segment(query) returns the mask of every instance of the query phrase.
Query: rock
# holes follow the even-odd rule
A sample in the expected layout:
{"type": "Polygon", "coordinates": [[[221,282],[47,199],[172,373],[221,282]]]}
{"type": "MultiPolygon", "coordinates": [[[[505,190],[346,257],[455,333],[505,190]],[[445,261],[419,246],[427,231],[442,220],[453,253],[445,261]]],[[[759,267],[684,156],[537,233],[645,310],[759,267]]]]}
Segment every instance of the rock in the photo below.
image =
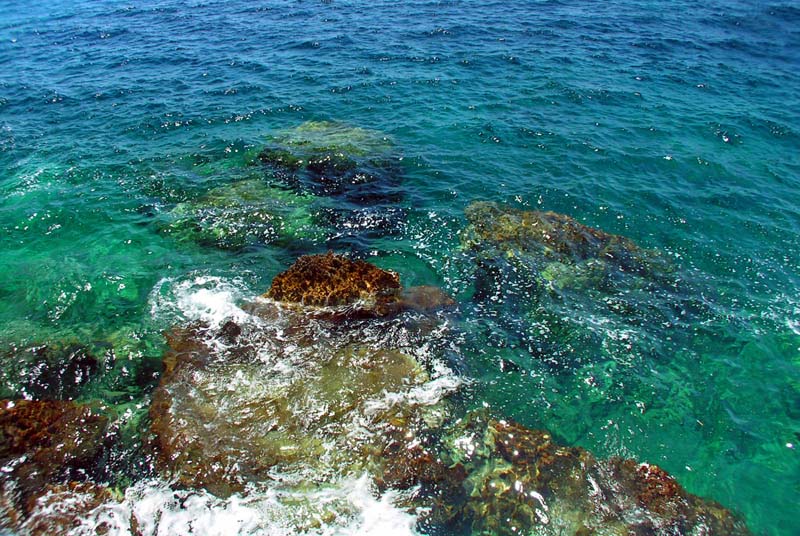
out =
{"type": "Polygon", "coordinates": [[[746,527],[738,518],[716,503],[689,494],[668,474],[656,466],[617,458],[598,460],[583,448],[559,446],[548,432],[531,430],[512,422],[492,420],[474,412],[450,433],[442,457],[449,467],[462,466],[465,475],[461,503],[455,506],[450,499],[432,509],[431,518],[441,525],[464,524],[474,534],[613,534],[617,535],[642,534],[748,534],[746,527]]]}
{"type": "MultiPolygon", "coordinates": [[[[291,153],[296,152],[305,156],[309,155],[330,153],[347,155],[353,158],[364,157],[375,158],[391,154],[395,148],[387,136],[377,131],[358,127],[335,121],[307,121],[295,127],[278,132],[271,137],[274,144],[284,148],[283,152],[278,152],[276,157],[291,165],[301,165],[302,163],[292,158],[291,153]]],[[[266,156],[263,152],[260,157],[263,161],[266,156]]],[[[274,150],[266,154],[276,155],[274,150]]]]}
{"type": "Polygon", "coordinates": [[[413,357],[397,350],[359,345],[346,345],[281,330],[283,339],[272,339],[272,335],[241,334],[239,340],[249,340],[249,345],[224,354],[212,340],[203,340],[203,331],[184,330],[172,335],[161,384],[155,392],[150,410],[160,469],[186,487],[204,488],[222,497],[241,490],[247,485],[269,482],[278,476],[320,482],[368,469],[376,463],[385,442],[385,430],[414,430],[425,416],[426,403],[414,400],[414,394],[431,378],[413,357]],[[310,346],[305,348],[295,345],[303,337],[310,346]]]}
{"type": "Polygon", "coordinates": [[[19,512],[17,518],[22,519],[32,512],[31,501],[36,501],[49,486],[57,486],[61,483],[86,480],[98,470],[97,463],[102,452],[102,445],[108,422],[106,417],[95,412],[89,407],[66,401],[48,401],[2,400],[0,404],[0,466],[4,468],[1,479],[4,509],[19,512]]]}
{"type": "Polygon", "coordinates": [[[344,256],[330,253],[323,255],[302,256],[288,269],[275,277],[269,290],[263,297],[286,303],[297,303],[308,306],[327,307],[353,306],[364,310],[375,310],[379,315],[388,304],[395,303],[399,300],[400,283],[398,274],[380,269],[369,263],[359,260],[352,260],[344,256]]]}
{"type": "Polygon", "coordinates": [[[271,179],[302,194],[336,198],[335,205],[323,209],[320,215],[337,230],[337,239],[341,241],[351,237],[377,236],[397,232],[406,213],[395,205],[404,197],[400,187],[402,167],[392,143],[381,133],[336,122],[310,121],[293,128],[279,132],[272,136],[270,145],[259,154],[259,161],[271,179]]]}
{"type": "Polygon", "coordinates": [[[399,297],[399,301],[401,308],[417,311],[432,311],[454,307],[456,304],[455,300],[437,287],[431,286],[416,286],[403,289],[399,297]]]}
{"type": "Polygon", "coordinates": [[[297,304],[309,308],[323,308],[331,318],[377,317],[395,314],[403,310],[430,311],[454,306],[456,302],[437,287],[424,286],[402,289],[398,274],[383,270],[369,263],[329,252],[329,254],[302,256],[288,269],[275,277],[269,290],[263,297],[286,304],[297,304]]]}
{"type": "MultiPolygon", "coordinates": [[[[70,482],[63,485],[47,485],[41,494],[30,498],[26,507],[27,517],[20,527],[22,533],[32,536],[66,536],[82,525],[82,522],[91,511],[100,506],[113,502],[113,497],[110,491],[103,486],[87,482],[70,482]]],[[[104,527],[102,525],[95,527],[95,534],[103,534],[104,527]]]]}
{"type": "Polygon", "coordinates": [[[668,286],[674,284],[673,269],[659,252],[640,248],[630,239],[584,225],[568,216],[554,212],[526,211],[500,205],[496,203],[479,201],[471,204],[464,210],[469,223],[462,236],[462,243],[477,254],[478,269],[477,295],[489,297],[501,286],[512,292],[536,298],[545,288],[560,294],[568,290],[609,294],[620,292],[652,291],[655,286],[668,286]]]}
{"type": "Polygon", "coordinates": [[[462,234],[463,244],[474,257],[476,265],[474,303],[489,322],[498,325],[492,330],[510,333],[509,343],[527,349],[531,355],[559,368],[570,367],[581,361],[614,360],[625,352],[648,352],[649,341],[675,339],[674,326],[689,319],[685,315],[694,301],[691,290],[661,253],[639,247],[629,239],[586,226],[567,216],[551,212],[524,211],[489,202],[474,202],[465,211],[469,224],[462,234]]]}
{"type": "Polygon", "coordinates": [[[602,231],[582,224],[568,216],[554,212],[526,211],[501,206],[492,202],[474,202],[464,211],[471,225],[466,235],[466,242],[475,247],[487,244],[508,252],[515,251],[529,253],[534,252],[546,259],[574,264],[596,258],[623,271],[644,275],[651,272],[651,265],[655,259],[655,253],[643,250],[627,238],[602,231]]]}
{"type": "Polygon", "coordinates": [[[248,246],[311,240],[324,238],[328,232],[318,225],[314,213],[322,207],[313,197],[294,193],[285,189],[270,186],[260,179],[247,179],[213,189],[199,199],[180,203],[167,215],[161,231],[180,240],[188,240],[225,249],[240,249],[248,246]]]}
{"type": "MultiPolygon", "coordinates": [[[[389,464],[388,445],[395,437],[408,441],[440,426],[446,417],[445,398],[459,387],[459,381],[439,358],[448,331],[434,315],[390,315],[413,306],[420,311],[454,303],[443,292],[430,287],[402,290],[397,273],[382,270],[368,263],[332,254],[300,257],[290,269],[276,277],[266,297],[241,306],[242,315],[214,326],[198,324],[174,328],[167,336],[169,348],[164,358],[164,372],[149,409],[158,470],[167,478],[187,488],[203,488],[222,498],[248,489],[279,486],[283,489],[331,484],[341,479],[368,474],[383,482],[398,482],[411,473],[389,464]],[[397,469],[396,474],[381,480],[382,473],[397,469]]],[[[414,452],[395,449],[397,455],[414,452]]]]}
{"type": "Polygon", "coordinates": [[[20,397],[28,399],[52,399],[69,400],[78,397],[84,385],[98,372],[99,364],[91,349],[78,344],[58,345],[48,344],[13,350],[3,358],[4,366],[0,373],[4,386],[2,390],[7,397],[20,397]]]}

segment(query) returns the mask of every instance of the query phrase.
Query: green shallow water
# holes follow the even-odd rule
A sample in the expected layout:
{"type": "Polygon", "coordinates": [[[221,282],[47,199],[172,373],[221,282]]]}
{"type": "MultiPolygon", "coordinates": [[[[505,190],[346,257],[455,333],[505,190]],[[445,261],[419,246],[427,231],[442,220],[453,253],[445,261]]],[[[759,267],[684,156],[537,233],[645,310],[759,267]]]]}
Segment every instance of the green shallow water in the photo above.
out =
{"type": "MultiPolygon", "coordinates": [[[[467,405],[484,406],[602,456],[620,455],[659,464],[689,490],[743,513],[755,533],[795,534],[800,501],[800,307],[797,290],[800,270],[800,57],[799,12],[791,2],[610,2],[605,4],[546,2],[413,2],[409,3],[279,2],[258,7],[232,2],[185,3],[165,1],[137,7],[101,0],[35,8],[7,1],[0,14],[0,202],[0,337],[4,396],[20,396],[26,370],[15,349],[39,345],[89,345],[102,357],[101,369],[78,396],[141,411],[154,384],[164,348],[162,331],[190,316],[196,303],[174,289],[201,276],[232,285],[232,302],[261,293],[301,252],[349,251],[400,273],[404,285],[438,284],[459,300],[461,339],[458,368],[470,380],[467,405]],[[385,134],[401,173],[401,197],[381,206],[393,215],[378,225],[365,214],[327,234],[316,230],[304,239],[221,248],[164,231],[176,208],[253,177],[256,155],[283,132],[307,121],[335,121],[385,134]],[[544,298],[545,317],[522,304],[513,279],[493,304],[475,299],[475,263],[462,244],[465,207],[474,200],[497,201],[521,208],[555,211],[666,254],[681,282],[679,290],[630,297],[639,314],[617,315],[592,292],[565,292],[544,298]]],[[[310,210],[349,210],[353,207],[321,198],[310,210]]]]}

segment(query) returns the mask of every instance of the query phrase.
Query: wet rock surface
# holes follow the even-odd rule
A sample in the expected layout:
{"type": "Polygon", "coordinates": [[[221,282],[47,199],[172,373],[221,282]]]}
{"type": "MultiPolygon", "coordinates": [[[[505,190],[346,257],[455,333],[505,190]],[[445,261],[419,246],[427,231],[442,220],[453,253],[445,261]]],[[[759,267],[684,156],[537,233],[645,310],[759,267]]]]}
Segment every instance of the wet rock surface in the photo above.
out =
{"type": "Polygon", "coordinates": [[[383,270],[363,261],[350,259],[344,256],[329,253],[324,255],[301,256],[290,268],[275,277],[270,288],[265,297],[278,301],[314,306],[333,306],[352,305],[360,301],[378,308],[390,302],[396,301],[400,286],[399,274],[383,270]]]}
{"type": "Polygon", "coordinates": [[[356,260],[330,252],[324,255],[301,256],[289,269],[275,276],[269,291],[263,297],[284,303],[315,307],[339,308],[338,314],[342,316],[383,316],[405,310],[430,311],[453,306],[456,302],[437,287],[424,286],[401,289],[399,274],[378,268],[364,261],[356,260]]]}
{"type": "Polygon", "coordinates": [[[59,510],[42,508],[46,496],[55,490],[60,492],[93,487],[88,483],[82,485],[98,471],[97,465],[103,450],[103,442],[109,419],[86,406],[66,401],[50,401],[2,400],[0,404],[0,465],[3,469],[0,505],[6,525],[12,528],[23,526],[34,534],[46,534],[46,525],[61,526],[59,510]]]}
{"type": "Polygon", "coordinates": [[[369,350],[365,348],[346,348],[318,362],[308,363],[302,368],[296,363],[292,372],[282,372],[261,363],[216,364],[199,369],[179,363],[170,382],[163,384],[156,394],[151,412],[163,466],[185,486],[206,488],[221,496],[243,489],[247,483],[267,482],[280,473],[302,473],[307,478],[322,480],[368,468],[369,457],[379,450],[381,439],[376,431],[388,425],[401,426],[411,418],[406,409],[394,408],[384,400],[392,394],[398,397],[426,381],[426,375],[412,358],[399,352],[369,350]]]}
{"type": "MultiPolygon", "coordinates": [[[[18,529],[26,535],[35,536],[65,536],[72,533],[84,523],[86,517],[96,508],[110,504],[115,500],[112,494],[106,487],[90,483],[69,482],[61,485],[49,485],[38,495],[29,499],[26,506],[27,516],[18,529]]],[[[104,525],[95,526],[95,534],[105,534],[104,525]]]]}
{"type": "MultiPolygon", "coordinates": [[[[415,355],[415,337],[425,337],[426,330],[405,323],[405,319],[332,321],[327,317],[309,316],[305,307],[287,309],[271,302],[254,305],[252,318],[243,323],[227,321],[218,328],[200,325],[176,329],[168,336],[169,349],[164,361],[165,372],[149,409],[162,471],[187,487],[207,489],[222,496],[242,490],[248,483],[291,483],[295,481],[323,482],[349,474],[375,470],[389,434],[415,435],[442,420],[441,397],[457,388],[457,380],[441,377],[424,355],[415,355]]],[[[377,289],[399,290],[398,275],[364,264],[329,255],[308,262],[327,259],[353,267],[364,276],[351,294],[349,287],[334,295],[311,293],[311,303],[343,303],[377,289]]],[[[292,295],[295,290],[306,292],[299,275],[300,287],[285,286],[278,275],[272,296],[302,300],[304,295],[292,295]]],[[[316,268],[308,271],[301,267],[300,274],[318,276],[316,268]]]]}
{"type": "Polygon", "coordinates": [[[672,477],[656,466],[623,459],[598,460],[584,449],[559,445],[548,432],[531,430],[512,422],[492,419],[478,413],[470,415],[447,435],[440,458],[449,472],[448,499],[434,507],[428,522],[478,534],[619,534],[749,534],[739,519],[718,504],[687,493],[672,477]],[[461,488],[461,495],[452,490],[461,488]]]}

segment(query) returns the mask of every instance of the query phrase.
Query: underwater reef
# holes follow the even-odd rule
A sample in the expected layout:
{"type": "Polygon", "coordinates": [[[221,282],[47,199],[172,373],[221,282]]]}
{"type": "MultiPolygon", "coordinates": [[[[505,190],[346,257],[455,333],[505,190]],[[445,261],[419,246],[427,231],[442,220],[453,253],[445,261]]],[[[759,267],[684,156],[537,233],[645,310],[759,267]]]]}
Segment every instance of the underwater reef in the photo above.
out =
{"type": "Polygon", "coordinates": [[[293,248],[310,247],[319,243],[361,245],[368,239],[398,232],[402,227],[405,215],[398,203],[403,197],[402,181],[403,171],[398,154],[389,139],[382,133],[331,121],[311,121],[271,135],[268,146],[247,161],[246,173],[238,180],[217,186],[199,194],[188,195],[170,209],[161,212],[156,219],[159,232],[180,242],[235,251],[272,244],[293,248]]]}

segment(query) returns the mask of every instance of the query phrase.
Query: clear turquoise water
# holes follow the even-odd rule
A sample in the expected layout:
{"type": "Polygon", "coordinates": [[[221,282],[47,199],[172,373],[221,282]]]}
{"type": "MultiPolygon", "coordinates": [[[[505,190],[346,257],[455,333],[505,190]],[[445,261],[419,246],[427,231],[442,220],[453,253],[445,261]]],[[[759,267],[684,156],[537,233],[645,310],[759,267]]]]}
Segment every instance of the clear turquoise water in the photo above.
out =
{"type": "MultiPolygon", "coordinates": [[[[299,253],[278,244],[228,251],[175,240],[153,224],[154,215],[250,173],[245,163],[273,132],[311,120],[334,120],[385,132],[403,153],[405,222],[392,233],[355,244],[379,265],[400,271],[406,284],[438,284],[460,298],[463,313],[465,373],[474,379],[472,400],[602,455],[624,455],[662,465],[693,493],[711,497],[744,514],[752,530],[768,534],[797,534],[800,509],[800,364],[800,9],[793,2],[557,2],[267,2],[151,2],[146,5],[100,0],[38,5],[6,0],[0,5],[0,340],[4,349],[56,341],[113,345],[116,358],[83,394],[124,408],[142,402],[143,375],[156,368],[162,352],[161,332],[179,318],[152,311],[164,281],[208,275],[232,280],[255,295],[299,253]],[[548,305],[573,320],[574,354],[553,364],[529,347],[554,342],[531,334],[522,313],[510,306],[497,315],[472,299],[473,265],[459,246],[465,205],[479,198],[556,211],[671,255],[685,283],[679,294],[645,299],[639,305],[656,309],[681,298],[700,305],[665,328],[658,314],[626,321],[579,293],[548,305]],[[507,373],[500,360],[513,361],[521,370],[507,373]]],[[[14,379],[15,363],[4,357],[6,377],[14,379]]],[[[4,396],[14,394],[14,381],[7,381],[4,396]]]]}

